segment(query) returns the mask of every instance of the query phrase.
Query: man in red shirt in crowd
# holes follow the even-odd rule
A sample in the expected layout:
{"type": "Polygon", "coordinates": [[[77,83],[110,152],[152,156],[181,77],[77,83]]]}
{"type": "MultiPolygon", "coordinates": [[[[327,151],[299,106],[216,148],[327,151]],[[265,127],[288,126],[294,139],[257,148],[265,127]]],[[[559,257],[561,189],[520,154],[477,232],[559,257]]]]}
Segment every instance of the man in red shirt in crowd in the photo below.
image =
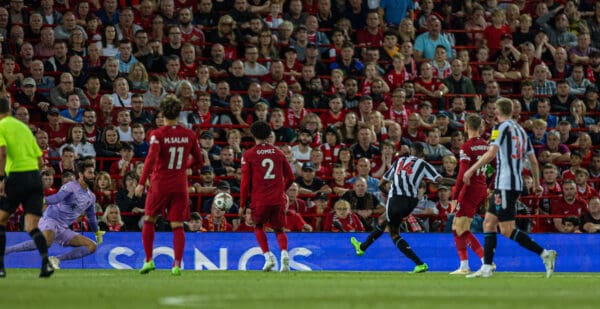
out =
{"type": "Polygon", "coordinates": [[[275,256],[270,252],[264,225],[268,223],[275,233],[281,252],[281,272],[290,271],[289,265],[288,244],[287,236],[284,232],[287,200],[286,191],[294,181],[294,176],[290,166],[284,154],[276,147],[266,142],[272,131],[268,123],[260,120],[252,124],[251,131],[256,143],[254,147],[244,152],[241,160],[242,172],[240,191],[240,216],[244,215],[246,206],[250,201],[252,220],[255,224],[254,232],[258,243],[265,257],[265,263],[262,271],[270,271],[276,265],[275,256]]]}
{"type": "Polygon", "coordinates": [[[150,176],[150,186],[147,193],[144,222],[142,233],[143,244],[146,257],[144,265],[140,270],[140,274],[146,274],[155,269],[153,258],[153,245],[155,230],[156,217],[168,209],[168,217],[173,233],[174,262],[171,271],[172,275],[179,276],[181,272],[180,268],[183,255],[185,240],[183,222],[189,220],[190,214],[188,191],[188,183],[186,170],[191,162],[196,166],[203,166],[203,157],[194,132],[177,124],[182,105],[181,101],[175,95],[168,95],[161,102],[160,107],[165,119],[165,125],[151,132],[149,141],[150,147],[139,183],[135,189],[136,196],[142,196],[147,180],[150,176]],[[187,162],[191,154],[193,161],[187,162]]]}
{"type": "MultiPolygon", "coordinates": [[[[552,205],[551,211],[552,215],[560,215],[566,217],[575,217],[579,218],[587,208],[587,203],[577,195],[577,186],[574,180],[568,179],[563,182],[562,188],[563,196],[556,204],[552,205]]],[[[568,232],[562,218],[552,218],[555,227],[558,232],[564,233],[568,232]]]]}

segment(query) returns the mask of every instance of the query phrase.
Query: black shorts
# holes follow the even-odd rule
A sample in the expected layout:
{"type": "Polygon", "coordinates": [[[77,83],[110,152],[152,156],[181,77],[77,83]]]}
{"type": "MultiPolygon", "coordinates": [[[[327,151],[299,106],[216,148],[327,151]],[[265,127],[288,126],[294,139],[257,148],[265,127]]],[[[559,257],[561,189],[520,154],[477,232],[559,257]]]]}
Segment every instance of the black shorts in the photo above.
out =
{"type": "Polygon", "coordinates": [[[495,190],[490,199],[489,206],[487,212],[496,215],[498,218],[499,222],[514,221],[516,214],[516,204],[521,194],[521,191],[507,190],[495,190]]]}
{"type": "Polygon", "coordinates": [[[386,217],[388,222],[393,226],[399,226],[404,218],[411,214],[416,207],[418,203],[418,199],[410,197],[400,196],[392,196],[388,201],[386,205],[386,217]]]}
{"type": "Polygon", "coordinates": [[[36,215],[42,217],[43,199],[43,191],[44,193],[40,172],[36,170],[37,171],[19,172],[12,172],[5,180],[5,189],[6,197],[0,203],[0,209],[12,214],[17,209],[19,205],[23,204],[24,213],[36,215]]]}

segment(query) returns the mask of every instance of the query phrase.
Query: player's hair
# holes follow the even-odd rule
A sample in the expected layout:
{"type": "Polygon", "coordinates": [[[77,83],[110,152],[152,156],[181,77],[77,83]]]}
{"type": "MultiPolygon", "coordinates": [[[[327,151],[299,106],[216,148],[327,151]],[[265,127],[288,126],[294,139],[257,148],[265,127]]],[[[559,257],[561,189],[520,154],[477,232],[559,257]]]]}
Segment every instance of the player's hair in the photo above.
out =
{"type": "Polygon", "coordinates": [[[179,116],[180,112],[182,108],[182,104],[180,100],[176,96],[171,94],[166,96],[161,100],[160,105],[160,109],[162,112],[164,117],[169,120],[176,120],[179,116]]]}
{"type": "Polygon", "coordinates": [[[509,99],[503,98],[496,100],[496,106],[501,115],[506,116],[511,116],[512,114],[512,101],[509,99]]]}
{"type": "Polygon", "coordinates": [[[413,143],[411,146],[411,151],[412,155],[416,157],[421,158],[425,157],[425,149],[423,144],[421,143],[413,143]]]}
{"type": "Polygon", "coordinates": [[[0,114],[10,113],[10,102],[7,98],[3,97],[1,98],[0,99],[0,114]]]}
{"type": "Polygon", "coordinates": [[[272,131],[270,126],[267,122],[263,121],[255,121],[251,126],[251,133],[254,137],[255,138],[261,140],[266,140],[271,135],[271,131],[272,131]]]}
{"type": "Polygon", "coordinates": [[[77,172],[80,173],[84,173],[84,171],[88,168],[94,168],[95,170],[95,167],[91,162],[87,161],[82,161],[77,164],[77,172]]]}
{"type": "Polygon", "coordinates": [[[474,131],[478,131],[480,128],[482,124],[482,119],[479,115],[475,114],[471,114],[467,116],[466,122],[469,128],[470,129],[474,131]]]}

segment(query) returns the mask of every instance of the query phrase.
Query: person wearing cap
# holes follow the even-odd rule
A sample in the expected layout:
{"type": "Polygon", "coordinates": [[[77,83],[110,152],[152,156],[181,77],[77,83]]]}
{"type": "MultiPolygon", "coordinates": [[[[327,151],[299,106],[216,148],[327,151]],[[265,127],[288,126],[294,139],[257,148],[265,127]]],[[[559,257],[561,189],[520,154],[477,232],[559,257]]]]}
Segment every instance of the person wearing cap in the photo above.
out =
{"type": "MultiPolygon", "coordinates": [[[[231,194],[232,192],[230,183],[226,180],[220,180],[216,185],[214,192],[215,196],[220,193],[224,193],[231,194]]],[[[210,213],[213,204],[214,196],[204,199],[202,206],[202,213],[210,213]]],[[[227,214],[237,214],[239,209],[239,205],[234,201],[232,206],[227,212],[227,214]]],[[[235,226],[239,225],[239,219],[232,217],[227,219],[227,221],[235,226]]],[[[207,179],[209,178],[208,174],[212,172],[209,171],[210,166],[203,167],[206,172],[203,175],[203,179],[207,179]]],[[[206,187],[206,191],[209,191],[210,187],[206,187]]],[[[213,184],[215,184],[214,179],[214,172],[213,175],[213,184]]]]}
{"type": "Polygon", "coordinates": [[[199,171],[200,177],[200,182],[193,183],[194,190],[196,193],[205,194],[215,194],[217,189],[215,181],[215,177],[214,170],[211,165],[206,165],[201,167],[199,171]]]}
{"type": "Polygon", "coordinates": [[[314,66],[315,70],[317,76],[330,75],[330,72],[328,67],[325,63],[321,61],[321,54],[316,44],[312,43],[308,43],[306,47],[305,54],[304,66],[314,66]]]}
{"type": "Polygon", "coordinates": [[[37,87],[36,83],[34,79],[30,77],[24,79],[21,83],[21,87],[18,92],[14,95],[15,101],[21,105],[30,106],[36,106],[40,109],[31,110],[30,116],[30,120],[37,122],[44,120],[47,112],[50,105],[46,97],[36,91],[37,87]]]}
{"type": "Polygon", "coordinates": [[[562,120],[558,123],[557,130],[559,131],[561,138],[560,137],[560,142],[566,145],[571,145],[577,142],[578,136],[579,138],[579,133],[574,131],[572,131],[572,127],[571,123],[567,120],[562,120]]]}
{"type": "Polygon", "coordinates": [[[207,152],[208,156],[209,162],[213,160],[219,160],[219,156],[221,151],[221,147],[217,145],[215,145],[214,141],[214,137],[212,131],[208,130],[207,131],[203,131],[200,135],[200,145],[201,149],[205,152],[207,152]]]}
{"type": "Polygon", "coordinates": [[[318,192],[312,200],[314,211],[314,213],[318,216],[308,223],[312,225],[313,231],[322,231],[322,223],[324,216],[331,212],[331,208],[329,206],[329,194],[322,192],[318,192]]]}
{"type": "Polygon", "coordinates": [[[315,172],[316,172],[314,164],[309,161],[302,164],[301,172],[301,176],[298,176],[295,181],[299,186],[299,194],[314,194],[320,192],[331,193],[331,188],[320,178],[316,176],[315,172]]]}
{"type": "Polygon", "coordinates": [[[309,130],[305,128],[300,128],[298,135],[297,144],[292,147],[292,151],[296,160],[303,162],[310,160],[310,156],[311,148],[310,146],[313,141],[313,133],[309,130]]]}
{"type": "MultiPolygon", "coordinates": [[[[593,85],[588,87],[587,86],[584,98],[584,102],[587,106],[588,112],[592,112],[591,113],[600,111],[600,103],[598,99],[599,97],[600,92],[597,86],[593,85]]],[[[596,117],[596,120],[598,120],[598,117],[596,117]]]]}

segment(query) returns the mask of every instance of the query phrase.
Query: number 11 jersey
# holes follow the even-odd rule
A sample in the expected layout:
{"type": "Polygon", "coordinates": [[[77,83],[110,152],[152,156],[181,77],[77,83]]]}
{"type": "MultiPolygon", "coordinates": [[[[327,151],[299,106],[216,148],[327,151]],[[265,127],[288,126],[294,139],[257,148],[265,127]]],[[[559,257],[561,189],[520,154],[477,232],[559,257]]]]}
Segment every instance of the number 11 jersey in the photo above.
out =
{"type": "Polygon", "coordinates": [[[280,205],[283,207],[287,204],[286,191],[294,180],[294,176],[291,167],[282,151],[272,145],[263,143],[255,146],[243,153],[241,163],[242,173],[240,199],[241,207],[247,207],[246,202],[250,199],[252,207],[280,205]]]}
{"type": "Polygon", "coordinates": [[[144,184],[149,175],[150,179],[150,186],[159,191],[165,193],[188,193],[188,183],[186,169],[190,167],[190,154],[195,161],[192,161],[195,166],[201,166],[203,163],[203,158],[194,132],[188,129],[178,125],[172,126],[164,126],[152,131],[149,143],[150,145],[148,154],[145,161],[142,175],[139,183],[144,184]]]}

